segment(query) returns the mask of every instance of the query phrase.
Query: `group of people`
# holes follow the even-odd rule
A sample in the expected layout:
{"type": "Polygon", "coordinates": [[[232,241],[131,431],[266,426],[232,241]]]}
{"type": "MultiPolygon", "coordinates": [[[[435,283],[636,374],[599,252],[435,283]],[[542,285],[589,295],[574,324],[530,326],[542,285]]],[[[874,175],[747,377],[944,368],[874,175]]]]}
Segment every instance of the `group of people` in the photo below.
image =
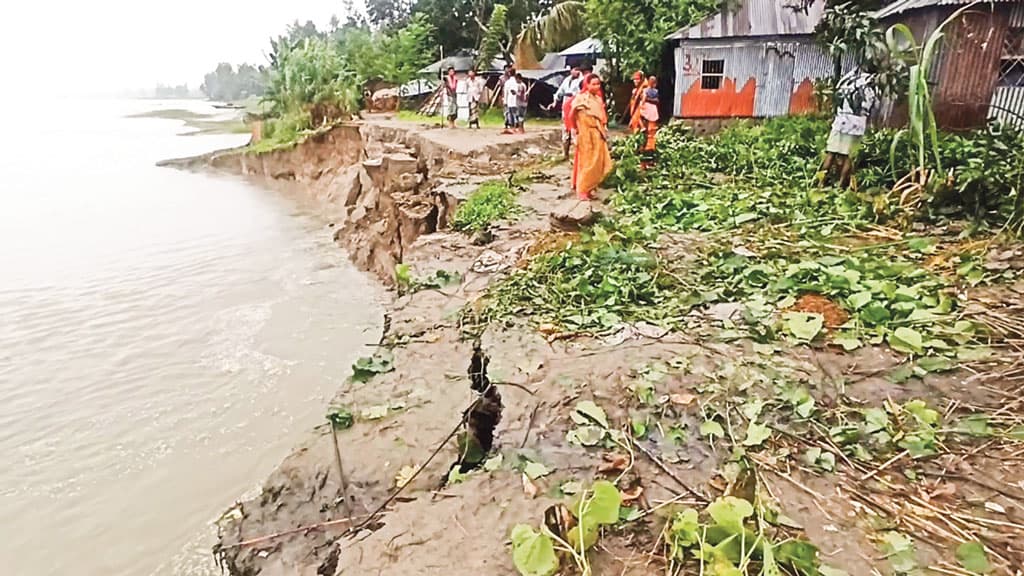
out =
{"type": "Polygon", "coordinates": [[[557,90],[549,110],[560,103],[563,123],[562,138],[564,155],[568,158],[574,142],[576,146],[573,158],[572,187],[579,200],[592,200],[596,189],[614,168],[608,143],[608,122],[602,82],[589,66],[572,68],[557,90]]]}
{"type": "MultiPolygon", "coordinates": [[[[521,73],[516,72],[514,67],[507,65],[498,85],[502,91],[505,124],[503,134],[525,133],[525,122],[530,90],[521,73]]],[[[486,93],[486,81],[478,76],[475,70],[469,70],[466,85],[466,92],[468,103],[468,127],[480,129],[480,115],[481,105],[486,93]]],[[[455,128],[458,115],[458,94],[459,80],[454,67],[448,67],[444,82],[444,101],[445,115],[449,128],[455,128]]]]}
{"type": "MultiPolygon", "coordinates": [[[[596,189],[613,169],[609,145],[607,108],[601,78],[587,65],[572,68],[557,90],[549,109],[559,106],[562,114],[562,140],[564,156],[569,159],[575,143],[573,158],[572,189],[580,200],[592,200],[596,189]]],[[[646,137],[642,152],[646,164],[652,162],[656,147],[656,134],[659,120],[657,79],[638,72],[634,77],[634,89],[629,108],[629,126],[635,132],[646,132],[646,137]]],[[[530,90],[521,73],[517,73],[514,67],[508,65],[499,83],[502,94],[505,121],[504,134],[523,133],[530,90]]],[[[469,126],[479,128],[481,103],[486,91],[486,82],[473,71],[469,71],[466,89],[469,107],[469,126]]],[[[454,128],[458,113],[457,101],[458,81],[454,68],[449,68],[445,80],[445,109],[449,127],[454,128]]]]}

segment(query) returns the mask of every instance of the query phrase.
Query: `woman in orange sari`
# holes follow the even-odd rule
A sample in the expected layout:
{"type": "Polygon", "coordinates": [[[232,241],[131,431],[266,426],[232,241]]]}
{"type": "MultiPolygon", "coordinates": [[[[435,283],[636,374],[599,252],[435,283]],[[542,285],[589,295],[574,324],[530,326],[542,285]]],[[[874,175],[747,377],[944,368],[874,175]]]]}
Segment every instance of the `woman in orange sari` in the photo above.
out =
{"type": "Polygon", "coordinates": [[[629,107],[629,123],[628,125],[632,133],[637,133],[644,130],[644,121],[642,115],[643,106],[647,84],[644,75],[641,71],[636,71],[633,76],[634,89],[631,95],[629,107]]]}
{"type": "Polygon", "coordinates": [[[572,117],[574,126],[577,132],[577,145],[573,169],[572,186],[580,200],[591,200],[595,189],[599,186],[612,170],[613,164],[608,145],[607,118],[604,100],[602,96],[601,80],[597,75],[591,74],[585,78],[582,91],[572,101],[572,117]]]}

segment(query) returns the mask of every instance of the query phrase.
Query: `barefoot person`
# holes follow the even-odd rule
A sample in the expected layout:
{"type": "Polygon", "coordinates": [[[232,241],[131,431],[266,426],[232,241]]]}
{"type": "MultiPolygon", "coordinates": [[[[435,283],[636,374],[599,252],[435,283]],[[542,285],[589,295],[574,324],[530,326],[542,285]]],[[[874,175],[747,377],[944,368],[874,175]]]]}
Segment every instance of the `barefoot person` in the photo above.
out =
{"type": "Polygon", "coordinates": [[[838,167],[839,173],[837,185],[841,187],[849,186],[853,177],[854,161],[860,142],[866,131],[869,116],[876,101],[873,75],[859,70],[854,70],[840,80],[838,88],[839,109],[836,114],[826,146],[826,156],[819,177],[819,184],[824,185],[829,181],[833,169],[838,167]]]}
{"type": "Polygon", "coordinates": [[[470,128],[480,128],[480,105],[486,89],[486,84],[484,80],[478,77],[475,70],[470,70],[468,74],[468,79],[467,92],[469,103],[469,118],[468,122],[470,128]]]}
{"type": "Polygon", "coordinates": [[[657,79],[654,75],[647,79],[643,103],[641,107],[641,116],[646,137],[641,152],[644,168],[649,168],[654,162],[656,158],[656,137],[660,115],[659,111],[660,101],[660,96],[657,86],[657,79]]]}
{"type": "Polygon", "coordinates": [[[580,67],[573,66],[570,70],[569,75],[563,80],[555,94],[552,103],[547,109],[560,105],[562,113],[562,144],[565,159],[569,159],[571,147],[573,140],[573,128],[571,123],[572,105],[572,99],[580,92],[582,81],[580,67]]]}
{"type": "Polygon", "coordinates": [[[632,133],[637,133],[644,130],[642,114],[644,100],[647,87],[643,72],[638,71],[633,74],[633,81],[634,87],[632,92],[628,111],[629,115],[629,121],[628,125],[632,133]]]}
{"type": "Polygon", "coordinates": [[[573,169],[572,186],[580,200],[593,200],[593,193],[612,170],[613,165],[608,145],[607,120],[605,105],[602,95],[601,79],[595,74],[588,75],[583,84],[583,91],[573,99],[572,108],[573,123],[577,131],[577,146],[573,169]]]}
{"type": "Polygon", "coordinates": [[[458,115],[457,96],[458,81],[455,69],[454,67],[448,67],[444,85],[445,105],[445,112],[449,128],[456,128],[455,123],[458,115]]]}
{"type": "Polygon", "coordinates": [[[519,83],[514,68],[509,68],[507,77],[503,84],[503,102],[505,113],[505,123],[506,127],[502,134],[513,134],[518,128],[519,83]]]}

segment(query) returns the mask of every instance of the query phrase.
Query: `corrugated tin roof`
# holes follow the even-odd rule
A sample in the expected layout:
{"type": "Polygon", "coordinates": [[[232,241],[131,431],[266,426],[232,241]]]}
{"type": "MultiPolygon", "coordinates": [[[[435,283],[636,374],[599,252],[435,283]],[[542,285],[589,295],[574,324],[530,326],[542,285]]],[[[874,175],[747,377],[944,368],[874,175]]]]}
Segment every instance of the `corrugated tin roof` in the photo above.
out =
{"type": "Polygon", "coordinates": [[[588,38],[560,52],[559,55],[564,56],[576,56],[598,54],[602,52],[603,48],[600,40],[593,38],[588,38]]]}
{"type": "Polygon", "coordinates": [[[479,72],[499,72],[504,70],[505,62],[502,58],[497,58],[493,61],[490,69],[486,70],[475,67],[476,51],[462,49],[455,52],[449,56],[439,61],[427,66],[420,70],[420,74],[424,74],[437,75],[448,68],[453,67],[458,72],[465,72],[477,68],[479,72]]]}
{"type": "Polygon", "coordinates": [[[794,8],[795,3],[791,0],[742,0],[733,10],[723,11],[693,26],[681,29],[666,38],[672,40],[762,36],[804,35],[811,34],[822,17],[825,5],[824,0],[814,0],[806,10],[794,8]]]}
{"type": "MultiPolygon", "coordinates": [[[[874,14],[877,18],[882,19],[912,10],[937,6],[942,6],[965,5],[977,2],[979,0],[899,0],[879,10],[874,14]]],[[[985,3],[997,2],[1002,3],[1013,2],[1018,0],[987,0],[985,3]]]]}

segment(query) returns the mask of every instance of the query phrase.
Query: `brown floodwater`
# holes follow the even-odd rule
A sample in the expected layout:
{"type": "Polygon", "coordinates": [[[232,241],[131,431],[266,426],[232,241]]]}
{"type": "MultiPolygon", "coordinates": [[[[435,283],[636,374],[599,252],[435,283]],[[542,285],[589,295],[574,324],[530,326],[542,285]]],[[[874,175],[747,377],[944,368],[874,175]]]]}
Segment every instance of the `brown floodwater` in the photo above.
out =
{"type": "Polygon", "coordinates": [[[129,118],[125,115],[163,107],[215,111],[205,102],[58,101],[5,107],[4,139],[0,146],[0,540],[0,563],[6,574],[100,576],[217,574],[210,554],[216,517],[237,499],[251,492],[312,426],[322,422],[329,398],[348,374],[351,362],[379,337],[379,295],[372,281],[352,268],[323,223],[286,198],[233,177],[156,168],[156,161],[244,143],[245,136],[179,136],[184,126],[173,120],[129,118]]]}

